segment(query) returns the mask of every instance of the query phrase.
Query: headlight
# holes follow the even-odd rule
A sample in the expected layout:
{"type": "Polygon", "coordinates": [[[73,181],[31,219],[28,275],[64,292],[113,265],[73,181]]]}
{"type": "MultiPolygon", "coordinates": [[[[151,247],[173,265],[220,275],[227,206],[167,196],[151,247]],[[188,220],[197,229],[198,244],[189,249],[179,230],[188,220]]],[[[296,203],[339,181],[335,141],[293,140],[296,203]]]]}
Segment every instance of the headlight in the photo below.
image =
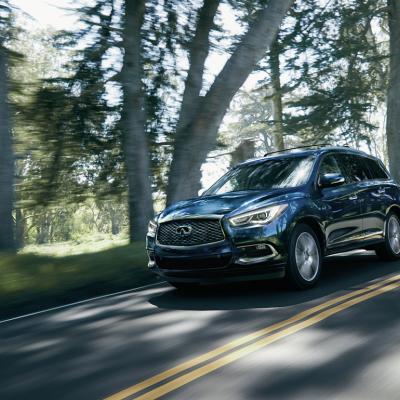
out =
{"type": "Polygon", "coordinates": [[[147,236],[151,237],[155,237],[156,236],[157,224],[155,221],[151,220],[150,220],[148,225],[148,229],[147,236]]]}
{"type": "Polygon", "coordinates": [[[288,206],[288,204],[278,204],[280,205],[271,206],[262,208],[241,214],[237,215],[228,219],[232,226],[256,225],[261,225],[266,224],[270,222],[284,212],[288,206]]]}

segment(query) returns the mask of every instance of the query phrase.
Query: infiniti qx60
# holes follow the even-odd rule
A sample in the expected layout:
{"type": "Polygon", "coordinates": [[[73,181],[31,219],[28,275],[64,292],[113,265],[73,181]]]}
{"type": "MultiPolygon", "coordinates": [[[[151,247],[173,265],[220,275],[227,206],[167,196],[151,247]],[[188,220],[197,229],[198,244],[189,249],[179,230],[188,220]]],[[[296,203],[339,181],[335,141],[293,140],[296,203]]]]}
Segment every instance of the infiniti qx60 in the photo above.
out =
{"type": "Polygon", "coordinates": [[[149,223],[147,242],[150,269],[178,288],[185,288],[195,285],[244,280],[254,280],[286,277],[294,287],[305,289],[313,286],[320,277],[323,258],[328,255],[355,249],[374,250],[379,257],[385,260],[397,260],[400,256],[400,187],[393,180],[381,161],[360,151],[338,147],[323,147],[287,151],[268,155],[264,158],[248,161],[234,167],[199,197],[181,201],[168,207],[149,223]]]}

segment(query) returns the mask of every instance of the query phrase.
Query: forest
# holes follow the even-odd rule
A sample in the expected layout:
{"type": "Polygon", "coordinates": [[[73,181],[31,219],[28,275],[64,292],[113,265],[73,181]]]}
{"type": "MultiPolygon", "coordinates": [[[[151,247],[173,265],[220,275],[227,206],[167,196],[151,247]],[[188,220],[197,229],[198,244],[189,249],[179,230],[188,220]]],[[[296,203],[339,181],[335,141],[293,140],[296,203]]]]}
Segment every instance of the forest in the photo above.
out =
{"type": "Polygon", "coordinates": [[[69,11],[79,20],[73,30],[25,29],[26,17],[11,1],[1,0],[0,5],[0,251],[16,252],[25,247],[67,242],[80,243],[90,238],[143,243],[149,220],[166,206],[178,200],[194,197],[236,163],[274,150],[321,143],[348,145],[378,156],[386,163],[395,179],[400,179],[400,0],[126,0],[72,1],[69,11]]]}

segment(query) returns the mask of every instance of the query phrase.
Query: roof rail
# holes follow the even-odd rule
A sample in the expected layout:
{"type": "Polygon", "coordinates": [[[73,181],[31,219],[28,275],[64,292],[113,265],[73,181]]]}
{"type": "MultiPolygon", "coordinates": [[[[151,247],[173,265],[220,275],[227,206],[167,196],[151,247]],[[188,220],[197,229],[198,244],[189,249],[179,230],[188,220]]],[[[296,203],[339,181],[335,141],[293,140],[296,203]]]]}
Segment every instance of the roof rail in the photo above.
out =
{"type": "MultiPolygon", "coordinates": [[[[300,149],[304,149],[316,147],[322,147],[333,146],[329,143],[320,143],[322,144],[308,145],[299,146],[282,150],[275,151],[264,154],[264,157],[269,156],[269,155],[283,152],[300,149]]],[[[350,147],[348,146],[343,146],[346,147],[350,147]]]]}

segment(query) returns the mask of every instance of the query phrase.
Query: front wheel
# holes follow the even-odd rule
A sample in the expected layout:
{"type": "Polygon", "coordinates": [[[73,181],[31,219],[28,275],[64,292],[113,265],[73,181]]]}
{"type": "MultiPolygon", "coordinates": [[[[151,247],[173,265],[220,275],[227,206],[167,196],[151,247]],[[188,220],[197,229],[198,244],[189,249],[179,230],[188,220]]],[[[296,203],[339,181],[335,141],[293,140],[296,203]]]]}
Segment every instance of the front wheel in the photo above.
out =
{"type": "Polygon", "coordinates": [[[287,277],[292,286],[298,289],[306,289],[314,286],[319,279],[321,273],[322,259],[321,249],[319,241],[314,231],[307,224],[299,224],[294,229],[291,236],[289,245],[288,254],[287,277]]]}
{"type": "Polygon", "coordinates": [[[399,219],[395,213],[390,212],[386,218],[385,229],[385,238],[384,242],[376,247],[375,251],[378,257],[386,261],[392,261],[400,259],[400,223],[399,219]]]}

